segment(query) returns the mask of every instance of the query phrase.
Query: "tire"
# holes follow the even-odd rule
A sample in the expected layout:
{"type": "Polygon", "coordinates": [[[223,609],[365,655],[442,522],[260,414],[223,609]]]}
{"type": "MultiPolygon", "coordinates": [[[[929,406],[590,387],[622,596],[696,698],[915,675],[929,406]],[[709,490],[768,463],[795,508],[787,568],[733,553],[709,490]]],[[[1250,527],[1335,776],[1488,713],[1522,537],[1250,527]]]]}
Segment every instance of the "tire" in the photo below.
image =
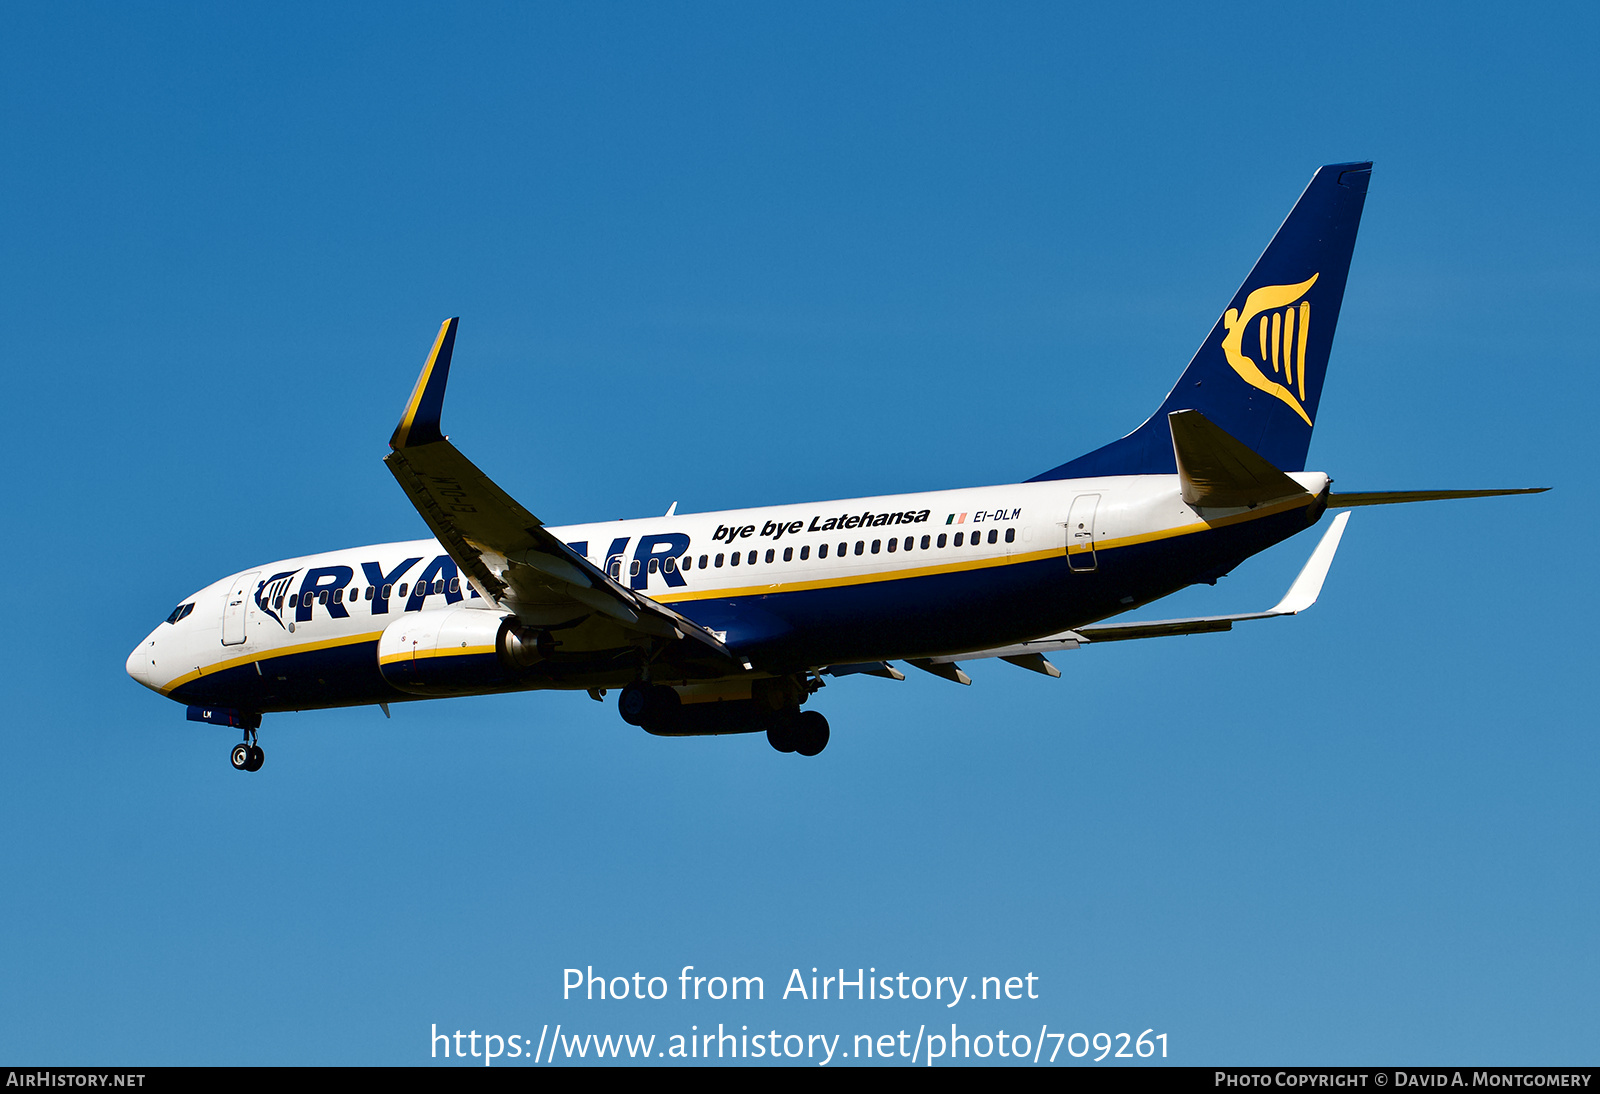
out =
{"type": "Polygon", "coordinates": [[[767,729],[766,734],[770,745],[780,753],[792,753],[796,751],[798,718],[774,718],[767,729]]]}
{"type": "Polygon", "coordinates": [[[245,769],[252,772],[260,770],[264,762],[264,752],[259,746],[251,745],[249,761],[245,769]]]}
{"type": "Polygon", "coordinates": [[[253,758],[251,747],[241,742],[233,748],[230,758],[233,767],[237,770],[245,771],[252,770],[250,764],[253,758]]]}
{"type": "Polygon", "coordinates": [[[642,726],[649,709],[649,688],[645,685],[634,683],[623,688],[618,698],[618,710],[621,717],[626,723],[635,726],[642,726]]]}
{"type": "Polygon", "coordinates": [[[825,749],[831,736],[829,725],[825,717],[816,711],[804,711],[794,720],[795,751],[801,755],[809,757],[818,755],[825,749]]]}

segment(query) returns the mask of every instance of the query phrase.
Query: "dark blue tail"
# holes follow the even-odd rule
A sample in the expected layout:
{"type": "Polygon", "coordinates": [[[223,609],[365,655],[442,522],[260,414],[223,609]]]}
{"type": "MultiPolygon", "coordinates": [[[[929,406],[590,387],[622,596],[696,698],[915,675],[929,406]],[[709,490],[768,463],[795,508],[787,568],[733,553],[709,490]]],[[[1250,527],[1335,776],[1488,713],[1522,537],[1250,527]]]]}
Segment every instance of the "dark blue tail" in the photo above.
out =
{"type": "Polygon", "coordinates": [[[1158,411],[1130,435],[1027,480],[1038,481],[1106,475],[1171,474],[1177,471],[1167,415],[1175,411],[1195,409],[1283,471],[1304,469],[1371,170],[1371,162],[1328,165],[1320,168],[1158,411]]]}

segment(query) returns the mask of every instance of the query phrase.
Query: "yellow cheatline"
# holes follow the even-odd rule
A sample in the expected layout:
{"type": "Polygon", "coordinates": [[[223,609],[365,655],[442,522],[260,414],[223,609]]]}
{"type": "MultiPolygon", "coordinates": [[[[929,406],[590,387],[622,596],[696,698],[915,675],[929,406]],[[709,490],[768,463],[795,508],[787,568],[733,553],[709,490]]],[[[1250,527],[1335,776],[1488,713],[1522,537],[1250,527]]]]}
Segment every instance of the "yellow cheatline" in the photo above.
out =
{"type": "Polygon", "coordinates": [[[431,373],[442,347],[452,320],[448,319],[442,323],[424,368],[419,376],[413,391],[408,401],[397,435],[398,447],[403,447],[408,439],[409,431],[422,397],[427,388],[431,373]]]}
{"type": "Polygon", "coordinates": [[[381,630],[350,636],[327,639],[243,655],[198,668],[168,683],[159,689],[166,694],[202,676],[257,662],[268,662],[281,657],[369,641],[375,641],[382,635],[381,630]]]}
{"type": "Polygon", "coordinates": [[[1300,369],[1298,377],[1298,388],[1299,398],[1303,402],[1305,398],[1305,359],[1308,335],[1310,304],[1308,300],[1301,302],[1299,309],[1300,314],[1298,350],[1298,359],[1300,363],[1300,369]]]}
{"type": "Polygon", "coordinates": [[[410,651],[388,655],[380,659],[380,665],[387,665],[406,660],[417,660],[434,658],[496,653],[493,645],[410,651]]]}
{"type": "MultiPolygon", "coordinates": [[[[729,597],[792,592],[843,587],[1021,564],[1062,556],[1064,552],[1060,547],[1010,556],[976,559],[901,570],[842,576],[835,578],[659,594],[651,598],[661,603],[677,603],[729,597]]],[[[1097,542],[1093,546],[1079,545],[1069,553],[1080,554],[1092,550],[1103,551],[1192,534],[1245,522],[1307,506],[1310,502],[1304,495],[1211,521],[1199,521],[1159,531],[1097,542]]]]}

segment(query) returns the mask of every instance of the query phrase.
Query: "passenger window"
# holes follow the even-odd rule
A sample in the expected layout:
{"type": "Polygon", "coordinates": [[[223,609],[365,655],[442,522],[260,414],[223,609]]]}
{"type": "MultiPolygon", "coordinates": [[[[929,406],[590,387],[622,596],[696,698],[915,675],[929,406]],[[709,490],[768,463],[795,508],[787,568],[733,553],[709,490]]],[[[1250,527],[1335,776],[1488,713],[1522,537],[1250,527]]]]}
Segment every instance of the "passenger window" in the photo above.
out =
{"type": "Polygon", "coordinates": [[[785,547],[783,555],[783,561],[788,562],[792,561],[793,559],[794,552],[792,547],[785,547]]]}
{"type": "Polygon", "coordinates": [[[676,569],[676,562],[673,556],[669,556],[662,561],[662,570],[666,573],[673,573],[676,569]]]}
{"type": "Polygon", "coordinates": [[[843,542],[838,545],[837,552],[840,557],[847,555],[848,551],[848,544],[843,542]]]}
{"type": "Polygon", "coordinates": [[[433,582],[433,593],[438,594],[443,594],[445,584],[443,579],[439,579],[433,582]]]}
{"type": "Polygon", "coordinates": [[[322,590],[318,596],[318,602],[322,605],[327,606],[329,599],[329,592],[326,590],[322,590]]]}
{"type": "Polygon", "coordinates": [[[376,593],[376,588],[370,586],[366,588],[364,596],[366,600],[370,601],[374,600],[376,593]]]}
{"type": "MultiPolygon", "coordinates": [[[[714,564],[715,568],[721,568],[724,564],[724,556],[721,552],[715,555],[714,564]]],[[[703,556],[702,557],[702,566],[704,565],[703,556]]]]}
{"type": "Polygon", "coordinates": [[[873,540],[871,546],[871,553],[876,554],[880,553],[881,544],[881,540],[873,540]]]}
{"type": "Polygon", "coordinates": [[[937,547],[943,549],[947,543],[947,538],[945,534],[939,534],[937,538],[937,547]]]}
{"type": "Polygon", "coordinates": [[[343,588],[334,590],[333,603],[338,604],[343,603],[343,588]]]}
{"type": "Polygon", "coordinates": [[[629,569],[629,573],[630,577],[637,577],[641,572],[641,561],[635,558],[630,564],[629,569]]]}
{"type": "Polygon", "coordinates": [[[608,569],[609,576],[614,580],[619,580],[621,575],[621,560],[619,558],[611,560],[608,569]]]}
{"type": "Polygon", "coordinates": [[[754,565],[757,560],[757,551],[755,550],[748,551],[747,564],[754,565]]]}
{"type": "Polygon", "coordinates": [[[891,554],[897,551],[898,545],[898,539],[890,539],[888,542],[888,550],[891,554]]]}
{"type": "Polygon", "coordinates": [[[407,593],[408,583],[401,583],[398,589],[398,593],[399,597],[404,598],[407,593]]]}
{"type": "Polygon", "coordinates": [[[385,584],[382,588],[382,597],[387,600],[391,595],[393,591],[393,584],[385,584]]]}
{"type": "Polygon", "coordinates": [[[825,543],[818,546],[818,559],[825,559],[828,557],[829,545],[825,543]]]}
{"type": "Polygon", "coordinates": [[[855,553],[858,557],[864,553],[864,541],[857,541],[855,545],[855,553]]]}
{"type": "MultiPolygon", "coordinates": [[[[801,547],[800,558],[803,561],[809,559],[810,549],[809,545],[801,547]]],[[[825,545],[823,549],[825,550],[825,545]]]]}
{"type": "MultiPolygon", "coordinates": [[[[698,564],[700,569],[704,569],[707,568],[708,559],[708,555],[700,555],[698,564]]],[[[720,555],[718,565],[720,565],[720,555]]]]}
{"type": "Polygon", "coordinates": [[[915,541],[914,537],[907,536],[904,541],[904,550],[908,551],[913,549],[915,541]]]}
{"type": "Polygon", "coordinates": [[[729,558],[730,565],[737,566],[741,564],[742,556],[740,552],[731,552],[729,558]]]}
{"type": "Polygon", "coordinates": [[[959,532],[954,535],[953,542],[953,546],[958,547],[963,546],[964,540],[964,533],[959,533],[959,532]]]}
{"type": "Polygon", "coordinates": [[[998,537],[998,531],[991,529],[988,534],[987,540],[989,544],[996,544],[998,537]]]}
{"type": "Polygon", "coordinates": [[[1016,532],[1015,527],[1007,527],[1005,534],[1005,542],[1010,543],[1014,542],[1016,532]]]}
{"type": "MultiPolygon", "coordinates": [[[[922,535],[920,545],[921,549],[926,550],[930,547],[930,535],[922,535]]],[[[941,541],[941,546],[943,545],[941,541]]]]}
{"type": "Polygon", "coordinates": [[[448,591],[451,593],[459,593],[460,587],[459,578],[453,578],[449,580],[448,591]]]}
{"type": "Polygon", "coordinates": [[[765,554],[765,562],[769,564],[775,561],[775,549],[768,549],[765,554]]]}
{"type": "Polygon", "coordinates": [[[653,575],[659,571],[659,560],[655,558],[650,558],[648,565],[648,572],[653,575]]]}

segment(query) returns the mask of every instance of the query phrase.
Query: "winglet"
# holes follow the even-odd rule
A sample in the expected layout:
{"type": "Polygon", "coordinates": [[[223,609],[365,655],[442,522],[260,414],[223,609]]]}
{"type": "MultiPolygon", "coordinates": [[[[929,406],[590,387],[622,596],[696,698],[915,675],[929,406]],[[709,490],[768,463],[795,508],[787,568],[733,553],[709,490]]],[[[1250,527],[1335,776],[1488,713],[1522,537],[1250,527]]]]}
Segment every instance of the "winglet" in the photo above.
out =
{"type": "Polygon", "coordinates": [[[1299,613],[1312,606],[1318,597],[1350,515],[1347,510],[1336,515],[1331,525],[1284,597],[1268,614],[1274,615],[1299,613]]]}
{"type": "Polygon", "coordinates": [[[417,381],[401,419],[390,441],[391,448],[397,450],[410,446],[432,443],[444,439],[440,427],[442,406],[459,318],[449,318],[442,324],[426,363],[417,381]]]}

